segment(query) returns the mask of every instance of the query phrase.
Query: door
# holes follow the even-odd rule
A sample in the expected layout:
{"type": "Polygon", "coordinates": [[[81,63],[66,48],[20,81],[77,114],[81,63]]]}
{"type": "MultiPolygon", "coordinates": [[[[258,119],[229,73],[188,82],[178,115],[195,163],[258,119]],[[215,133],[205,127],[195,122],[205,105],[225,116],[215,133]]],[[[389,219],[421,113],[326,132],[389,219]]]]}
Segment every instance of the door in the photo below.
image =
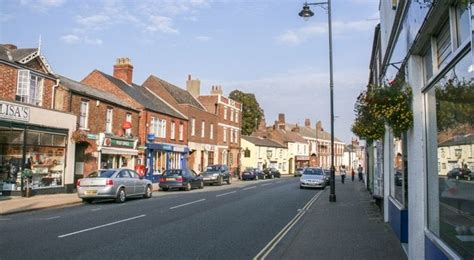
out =
{"type": "Polygon", "coordinates": [[[123,185],[127,194],[127,195],[131,195],[135,194],[135,190],[134,186],[135,184],[133,179],[132,179],[130,174],[128,170],[126,169],[122,170],[121,170],[117,176],[117,180],[119,181],[119,185],[123,185]]]}
{"type": "Polygon", "coordinates": [[[137,194],[145,194],[146,183],[144,180],[140,179],[140,176],[135,171],[131,170],[129,170],[129,172],[131,176],[134,183],[134,193],[137,194]]]}

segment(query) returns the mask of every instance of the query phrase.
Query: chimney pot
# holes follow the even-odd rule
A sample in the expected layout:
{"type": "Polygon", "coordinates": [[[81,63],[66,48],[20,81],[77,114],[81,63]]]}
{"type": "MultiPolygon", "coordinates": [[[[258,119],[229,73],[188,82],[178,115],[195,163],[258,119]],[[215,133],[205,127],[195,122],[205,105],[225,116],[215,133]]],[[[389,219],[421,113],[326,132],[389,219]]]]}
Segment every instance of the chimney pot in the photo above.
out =
{"type": "Polygon", "coordinates": [[[17,46],[13,44],[3,44],[2,46],[7,49],[10,50],[16,50],[17,48],[17,46]]]}
{"type": "Polygon", "coordinates": [[[115,65],[114,66],[114,72],[113,76],[124,81],[129,84],[132,84],[133,71],[133,67],[129,58],[118,58],[115,65]]]}

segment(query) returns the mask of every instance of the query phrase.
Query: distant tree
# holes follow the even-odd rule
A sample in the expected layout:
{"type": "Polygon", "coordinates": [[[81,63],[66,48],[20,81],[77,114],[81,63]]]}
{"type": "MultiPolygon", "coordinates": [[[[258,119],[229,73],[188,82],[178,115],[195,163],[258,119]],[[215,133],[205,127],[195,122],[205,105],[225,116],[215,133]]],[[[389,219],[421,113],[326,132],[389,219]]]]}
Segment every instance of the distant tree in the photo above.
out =
{"type": "Polygon", "coordinates": [[[245,93],[238,90],[235,90],[230,93],[229,98],[242,103],[243,108],[242,115],[242,135],[249,135],[257,129],[258,124],[261,120],[264,115],[264,111],[260,106],[253,93],[245,93]]]}

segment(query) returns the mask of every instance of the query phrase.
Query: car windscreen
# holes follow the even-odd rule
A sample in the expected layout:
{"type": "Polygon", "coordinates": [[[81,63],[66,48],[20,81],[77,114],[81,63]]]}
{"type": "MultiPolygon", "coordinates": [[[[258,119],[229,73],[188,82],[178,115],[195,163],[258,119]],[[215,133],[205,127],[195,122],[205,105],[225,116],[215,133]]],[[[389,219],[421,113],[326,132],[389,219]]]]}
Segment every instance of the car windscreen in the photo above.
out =
{"type": "Polygon", "coordinates": [[[174,169],[170,170],[166,170],[163,174],[163,176],[169,176],[182,175],[182,170],[178,169],[174,169]]]}
{"type": "Polygon", "coordinates": [[[221,170],[221,167],[217,165],[211,165],[206,167],[206,171],[217,171],[221,170]]]}
{"type": "Polygon", "coordinates": [[[109,178],[117,171],[113,170],[101,170],[99,171],[95,171],[88,175],[87,178],[109,178]]]}
{"type": "Polygon", "coordinates": [[[322,175],[324,174],[322,170],[318,168],[307,168],[303,173],[303,174],[308,175],[322,175]]]}

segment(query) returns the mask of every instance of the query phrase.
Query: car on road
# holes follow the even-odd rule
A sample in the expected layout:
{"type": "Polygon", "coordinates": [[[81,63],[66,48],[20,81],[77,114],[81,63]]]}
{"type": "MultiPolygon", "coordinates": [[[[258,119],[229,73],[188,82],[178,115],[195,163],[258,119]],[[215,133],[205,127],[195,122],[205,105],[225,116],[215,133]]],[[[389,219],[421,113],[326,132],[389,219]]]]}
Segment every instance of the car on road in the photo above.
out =
{"type": "Polygon", "coordinates": [[[270,167],[271,168],[267,168],[264,170],[265,176],[265,178],[270,179],[276,178],[280,178],[281,176],[281,175],[278,169],[270,167]]]}
{"type": "Polygon", "coordinates": [[[304,170],[304,168],[297,168],[294,174],[294,177],[300,177],[302,174],[304,170]]]}
{"type": "Polygon", "coordinates": [[[94,200],[106,198],[115,199],[116,202],[123,203],[129,197],[135,197],[140,196],[146,198],[152,197],[152,182],[139,176],[138,173],[133,170],[125,168],[120,168],[116,169],[104,169],[93,172],[86,177],[78,180],[77,183],[77,191],[78,197],[82,199],[83,202],[90,203],[94,200]]]}
{"type": "Polygon", "coordinates": [[[257,180],[261,180],[265,179],[265,172],[262,170],[258,168],[254,168],[254,170],[256,173],[257,180]]]}
{"type": "Polygon", "coordinates": [[[327,185],[330,185],[331,172],[330,169],[323,169],[323,171],[325,175],[325,180],[327,185]]]}
{"type": "Polygon", "coordinates": [[[301,189],[306,188],[324,188],[326,187],[326,183],[325,176],[323,169],[319,167],[309,167],[304,170],[304,171],[301,177],[300,178],[300,187],[301,189]]]}
{"type": "Polygon", "coordinates": [[[254,170],[257,168],[248,167],[247,168],[246,167],[242,173],[241,178],[243,180],[256,180],[257,178],[257,172],[254,170]]]}
{"type": "Polygon", "coordinates": [[[454,168],[447,173],[447,178],[461,179],[465,179],[469,180],[474,179],[474,173],[472,173],[470,169],[466,168],[454,168]]]}
{"type": "Polygon", "coordinates": [[[204,188],[204,182],[203,177],[192,170],[186,168],[183,169],[171,169],[164,171],[162,176],[160,179],[159,186],[162,191],[167,191],[171,189],[177,189],[189,191],[194,188],[200,189],[204,188]]]}
{"type": "Polygon", "coordinates": [[[205,170],[202,174],[204,182],[204,184],[216,184],[220,186],[221,185],[225,182],[230,185],[232,181],[232,178],[229,169],[227,165],[217,164],[219,165],[211,165],[207,166],[205,170]]]}

